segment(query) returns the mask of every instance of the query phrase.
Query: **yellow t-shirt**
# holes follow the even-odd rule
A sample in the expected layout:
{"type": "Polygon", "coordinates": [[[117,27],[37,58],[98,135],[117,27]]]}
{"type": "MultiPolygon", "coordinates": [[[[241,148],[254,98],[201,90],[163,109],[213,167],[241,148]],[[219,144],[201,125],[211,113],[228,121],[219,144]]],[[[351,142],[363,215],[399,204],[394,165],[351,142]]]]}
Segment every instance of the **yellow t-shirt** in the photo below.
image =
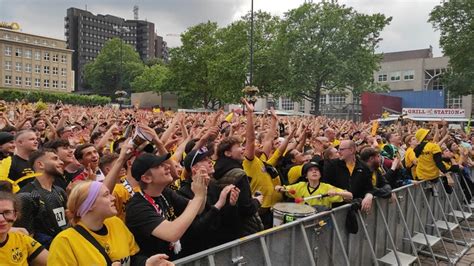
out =
{"type": "Polygon", "coordinates": [[[340,144],[340,140],[338,139],[334,139],[333,143],[332,141],[331,143],[333,147],[338,147],[340,144]]]}
{"type": "Polygon", "coordinates": [[[297,165],[292,167],[291,167],[288,173],[288,180],[289,184],[293,184],[298,181],[298,180],[302,175],[302,171],[303,165],[297,165]]]}
{"type": "Polygon", "coordinates": [[[131,197],[130,193],[124,185],[120,183],[121,184],[116,184],[113,191],[113,195],[115,198],[115,206],[117,210],[117,214],[116,216],[120,218],[123,221],[125,221],[125,206],[128,201],[131,197]]]}
{"type": "Polygon", "coordinates": [[[437,167],[433,158],[433,155],[442,152],[439,145],[431,142],[428,142],[425,146],[422,152],[418,158],[418,163],[416,169],[416,175],[419,179],[424,180],[430,180],[439,177],[439,170],[437,167]]]}
{"type": "Polygon", "coordinates": [[[263,202],[261,206],[263,208],[270,208],[276,203],[282,201],[282,195],[274,190],[275,185],[281,185],[280,177],[272,178],[267,172],[263,163],[259,158],[255,157],[251,162],[245,158],[243,162],[243,168],[245,172],[251,179],[250,185],[252,194],[259,190],[263,195],[263,202]]]}
{"type": "MultiPolygon", "coordinates": [[[[345,190],[338,188],[326,183],[320,183],[318,189],[314,190],[308,186],[308,182],[300,182],[295,184],[286,186],[284,187],[288,190],[291,189],[295,189],[295,194],[286,193],[288,196],[294,198],[301,198],[318,195],[327,194],[329,190],[334,190],[338,192],[342,192],[345,190]]],[[[330,208],[332,207],[332,203],[340,202],[344,201],[343,200],[342,196],[334,196],[330,197],[326,197],[319,199],[311,199],[305,202],[312,206],[324,206],[330,208]]]]}
{"type": "MultiPolygon", "coordinates": [[[[69,265],[106,265],[106,260],[94,246],[73,228],[68,228],[57,235],[52,242],[48,258],[47,264],[60,266],[69,265]]],[[[122,265],[130,265],[130,256],[134,255],[139,252],[139,248],[134,239],[134,237],[125,225],[119,218],[114,216],[105,220],[104,223],[108,231],[107,235],[99,235],[86,228],[83,224],[79,223],[82,226],[90,233],[105,250],[112,261],[120,261],[122,265]]]]}
{"type": "Polygon", "coordinates": [[[8,232],[8,239],[4,246],[0,247],[0,265],[29,265],[28,260],[34,259],[44,248],[41,244],[29,236],[18,232],[8,232]]]}
{"type": "Polygon", "coordinates": [[[411,174],[414,179],[416,179],[416,165],[413,164],[413,163],[416,158],[415,152],[414,151],[412,147],[410,147],[406,150],[405,154],[404,159],[405,157],[405,165],[407,169],[410,168],[411,174]]]}
{"type": "Polygon", "coordinates": [[[269,159],[267,159],[266,155],[263,153],[260,157],[261,160],[266,162],[268,164],[274,167],[278,164],[278,160],[281,156],[279,149],[276,149],[272,155],[271,155],[269,159]]]}

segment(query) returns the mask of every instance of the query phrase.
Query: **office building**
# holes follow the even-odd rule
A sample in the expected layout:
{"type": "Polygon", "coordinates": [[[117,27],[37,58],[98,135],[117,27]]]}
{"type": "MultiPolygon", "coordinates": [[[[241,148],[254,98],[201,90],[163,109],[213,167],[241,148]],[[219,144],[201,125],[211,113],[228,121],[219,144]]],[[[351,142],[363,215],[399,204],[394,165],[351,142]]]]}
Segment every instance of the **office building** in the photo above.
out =
{"type": "Polygon", "coordinates": [[[5,88],[9,88],[31,90],[58,91],[67,92],[74,90],[74,73],[71,66],[72,50],[66,48],[66,42],[62,40],[20,32],[15,30],[0,28],[0,87],[5,88]]]}
{"type": "Polygon", "coordinates": [[[74,50],[72,62],[73,68],[76,72],[76,90],[80,91],[84,90],[83,86],[84,80],[84,66],[88,63],[92,61],[97,57],[105,43],[109,40],[116,37],[121,38],[125,43],[134,47],[143,61],[154,58],[160,58],[166,61],[168,60],[168,52],[166,44],[161,37],[156,34],[154,23],[141,20],[126,20],[122,18],[110,15],[94,14],[88,11],[75,8],[68,8],[65,20],[65,32],[68,48],[74,50]]]}

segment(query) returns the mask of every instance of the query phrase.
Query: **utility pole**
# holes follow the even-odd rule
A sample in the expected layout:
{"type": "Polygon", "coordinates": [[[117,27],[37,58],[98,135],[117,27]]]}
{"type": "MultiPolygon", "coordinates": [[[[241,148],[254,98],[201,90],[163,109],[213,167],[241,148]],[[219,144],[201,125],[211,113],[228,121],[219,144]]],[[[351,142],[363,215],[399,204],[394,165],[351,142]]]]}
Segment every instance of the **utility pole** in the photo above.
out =
{"type": "Polygon", "coordinates": [[[254,25],[254,15],[253,4],[253,0],[251,0],[251,23],[250,42],[250,66],[249,73],[249,85],[252,86],[253,84],[253,43],[254,25]]]}

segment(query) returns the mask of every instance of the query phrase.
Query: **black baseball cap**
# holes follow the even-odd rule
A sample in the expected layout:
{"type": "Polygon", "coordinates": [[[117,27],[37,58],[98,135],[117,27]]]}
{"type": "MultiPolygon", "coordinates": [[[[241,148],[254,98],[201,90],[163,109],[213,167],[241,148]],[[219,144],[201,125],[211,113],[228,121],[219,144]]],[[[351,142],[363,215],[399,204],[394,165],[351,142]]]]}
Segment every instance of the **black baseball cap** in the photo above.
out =
{"type": "Polygon", "coordinates": [[[7,132],[0,132],[0,145],[2,145],[11,141],[14,140],[14,135],[11,134],[7,132]]]}
{"type": "Polygon", "coordinates": [[[142,180],[141,179],[141,176],[150,169],[156,167],[160,165],[171,157],[171,154],[169,153],[159,156],[152,154],[148,153],[144,153],[140,155],[134,160],[134,161],[132,165],[131,172],[132,176],[138,181],[142,180]]]}
{"type": "Polygon", "coordinates": [[[193,150],[188,154],[186,156],[183,163],[185,168],[188,172],[191,172],[191,168],[197,163],[205,159],[205,158],[210,156],[210,151],[205,147],[203,147],[198,150],[193,150]]]}

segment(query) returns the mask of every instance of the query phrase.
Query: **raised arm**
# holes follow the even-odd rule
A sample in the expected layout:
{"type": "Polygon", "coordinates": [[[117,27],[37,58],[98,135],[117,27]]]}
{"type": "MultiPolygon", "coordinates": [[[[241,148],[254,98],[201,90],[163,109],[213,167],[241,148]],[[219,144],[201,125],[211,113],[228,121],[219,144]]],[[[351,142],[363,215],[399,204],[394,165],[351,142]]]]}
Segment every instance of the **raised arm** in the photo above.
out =
{"type": "Polygon", "coordinates": [[[255,155],[255,132],[253,120],[253,116],[254,106],[247,101],[246,99],[242,99],[242,102],[245,104],[246,108],[246,115],[247,119],[246,126],[246,135],[245,133],[246,139],[245,151],[244,153],[245,157],[249,160],[253,160],[255,155]]]}

